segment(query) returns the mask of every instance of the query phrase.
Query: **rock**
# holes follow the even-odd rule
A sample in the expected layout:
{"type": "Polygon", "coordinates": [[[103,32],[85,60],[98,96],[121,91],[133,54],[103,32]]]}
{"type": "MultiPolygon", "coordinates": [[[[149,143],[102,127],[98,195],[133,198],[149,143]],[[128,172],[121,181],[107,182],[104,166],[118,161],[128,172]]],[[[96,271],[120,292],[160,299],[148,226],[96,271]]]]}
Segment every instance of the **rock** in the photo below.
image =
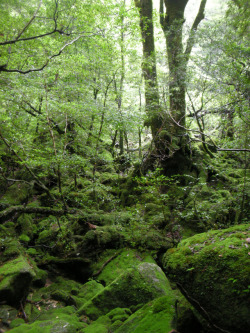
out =
{"type": "Polygon", "coordinates": [[[89,301],[80,308],[79,313],[88,316],[90,319],[95,320],[100,316],[106,314],[114,308],[128,308],[131,306],[140,304],[143,305],[154,299],[168,294],[170,289],[169,282],[159,266],[153,263],[145,262],[137,266],[128,269],[120,275],[111,283],[89,301]]]}
{"type": "Polygon", "coordinates": [[[175,298],[172,290],[169,295],[158,298],[151,302],[147,304],[137,311],[124,322],[115,332],[118,333],[131,333],[129,332],[138,333],[144,332],[150,333],[154,332],[161,333],[165,333],[171,331],[173,328],[175,313],[175,298]]]}
{"type": "Polygon", "coordinates": [[[245,333],[249,331],[250,322],[249,311],[250,305],[249,301],[250,269],[248,251],[245,245],[250,229],[249,225],[239,225],[227,229],[199,234],[182,241],[177,248],[168,250],[164,257],[163,261],[164,269],[168,277],[178,285],[182,292],[197,310],[209,323],[213,330],[218,331],[224,330],[232,332],[245,333]]]}
{"type": "Polygon", "coordinates": [[[30,332],[41,333],[74,333],[78,331],[86,326],[86,324],[80,322],[78,318],[75,313],[75,309],[72,307],[67,307],[59,309],[53,309],[44,313],[41,313],[37,321],[33,323],[29,324],[23,324],[11,330],[11,332],[16,333],[30,332]]]}
{"type": "Polygon", "coordinates": [[[77,309],[79,308],[104,288],[101,284],[93,280],[88,282],[83,285],[75,281],[67,279],[61,277],[57,277],[54,281],[46,280],[48,282],[44,288],[37,289],[32,291],[28,296],[28,301],[26,304],[24,309],[26,314],[30,321],[34,320],[39,316],[40,320],[40,311],[45,312],[52,309],[64,307],[69,305],[73,305],[77,309]],[[39,304],[39,310],[37,305],[37,304],[39,304]]]}
{"type": "Polygon", "coordinates": [[[0,268],[0,274],[1,278],[0,287],[0,303],[4,303],[13,306],[20,306],[20,301],[25,299],[28,293],[29,288],[32,280],[36,275],[34,270],[26,258],[22,254],[16,258],[3,264],[0,268]]]}
{"type": "Polygon", "coordinates": [[[0,308],[0,332],[2,332],[1,329],[3,329],[3,332],[9,328],[11,322],[17,318],[18,313],[17,309],[14,308],[10,306],[6,305],[1,305],[0,308]]]}

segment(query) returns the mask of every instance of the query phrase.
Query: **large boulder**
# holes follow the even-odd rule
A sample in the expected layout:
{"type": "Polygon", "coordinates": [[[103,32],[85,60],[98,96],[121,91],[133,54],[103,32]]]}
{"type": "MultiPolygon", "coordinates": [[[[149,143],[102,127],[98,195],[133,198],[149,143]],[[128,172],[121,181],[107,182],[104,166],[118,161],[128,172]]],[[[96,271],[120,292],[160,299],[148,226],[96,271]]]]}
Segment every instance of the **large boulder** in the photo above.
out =
{"type": "Polygon", "coordinates": [[[214,331],[223,331],[243,333],[249,332],[250,322],[249,310],[250,306],[249,298],[250,286],[250,225],[239,225],[227,229],[199,234],[182,241],[177,248],[168,250],[164,257],[163,262],[164,269],[170,279],[176,283],[182,292],[193,305],[203,316],[207,320],[214,331]]]}

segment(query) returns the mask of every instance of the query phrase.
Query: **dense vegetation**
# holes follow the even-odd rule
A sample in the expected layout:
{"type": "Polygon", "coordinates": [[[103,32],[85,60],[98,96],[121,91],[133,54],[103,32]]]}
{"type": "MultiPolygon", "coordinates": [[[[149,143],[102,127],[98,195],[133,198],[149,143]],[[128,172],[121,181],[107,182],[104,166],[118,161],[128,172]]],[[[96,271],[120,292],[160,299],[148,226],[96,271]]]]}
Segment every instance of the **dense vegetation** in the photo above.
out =
{"type": "Polygon", "coordinates": [[[218,1],[215,12],[211,0],[159,0],[96,0],[34,0],[28,1],[2,0],[0,4],[2,26],[0,32],[0,244],[0,331],[26,332],[82,332],[89,333],[122,332],[181,332],[247,332],[249,325],[249,253],[250,240],[249,229],[249,113],[249,4],[247,0],[218,1]]]}

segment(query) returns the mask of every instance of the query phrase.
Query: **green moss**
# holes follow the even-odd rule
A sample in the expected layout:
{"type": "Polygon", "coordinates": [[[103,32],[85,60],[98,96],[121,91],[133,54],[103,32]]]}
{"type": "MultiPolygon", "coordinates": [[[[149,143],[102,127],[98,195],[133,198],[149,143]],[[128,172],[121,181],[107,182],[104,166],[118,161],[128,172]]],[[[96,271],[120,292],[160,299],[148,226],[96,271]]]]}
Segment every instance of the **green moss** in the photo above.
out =
{"type": "Polygon", "coordinates": [[[104,325],[98,323],[94,323],[88,327],[84,328],[81,332],[86,333],[109,333],[109,332],[108,328],[104,325]]]}
{"type": "Polygon", "coordinates": [[[102,266],[110,260],[110,262],[104,267],[100,273],[97,278],[99,281],[103,281],[106,285],[110,283],[118,277],[121,274],[129,268],[141,264],[143,259],[143,255],[137,251],[132,249],[125,249],[121,251],[123,252],[112,250],[105,251],[100,259],[97,264],[93,267],[94,271],[98,272],[102,266]]]}
{"type": "Polygon", "coordinates": [[[3,248],[0,259],[0,264],[2,261],[2,263],[6,261],[14,258],[21,254],[22,251],[23,253],[23,249],[19,241],[16,239],[12,237],[8,236],[6,238],[6,236],[2,238],[1,237],[0,243],[2,250],[3,248]]]}
{"type": "Polygon", "coordinates": [[[30,256],[34,256],[38,254],[38,251],[34,248],[29,248],[28,250],[27,248],[27,252],[26,250],[27,254],[29,254],[30,256]]]}
{"type": "Polygon", "coordinates": [[[178,283],[194,299],[201,305],[210,316],[213,322],[223,329],[232,330],[239,332],[246,332],[250,324],[248,313],[249,305],[249,277],[250,273],[249,258],[249,250],[247,242],[250,229],[249,225],[239,225],[231,228],[218,231],[212,231],[194,236],[181,242],[177,249],[171,250],[167,252],[164,258],[164,266],[167,273],[170,278],[178,283]]]}
{"type": "Polygon", "coordinates": [[[23,242],[24,243],[28,243],[30,241],[30,237],[29,236],[25,234],[21,234],[19,237],[19,241],[23,242]]]}
{"type": "Polygon", "coordinates": [[[83,328],[84,324],[80,322],[78,318],[75,313],[75,309],[69,306],[67,307],[53,309],[46,311],[38,311],[38,320],[33,323],[29,324],[24,324],[14,329],[13,328],[13,332],[21,333],[22,332],[30,332],[34,333],[38,332],[38,333],[42,332],[51,333],[74,333],[78,331],[83,328]]]}
{"type": "Polygon", "coordinates": [[[33,236],[33,232],[34,228],[32,216],[29,214],[21,214],[17,220],[17,222],[21,228],[22,235],[23,234],[24,234],[32,238],[33,236]]]}
{"type": "Polygon", "coordinates": [[[12,329],[16,327],[19,327],[21,325],[25,324],[25,323],[24,319],[20,318],[16,318],[18,319],[14,319],[10,324],[10,328],[12,329]]]}
{"type": "Polygon", "coordinates": [[[119,276],[101,292],[94,297],[79,310],[79,314],[84,314],[95,320],[100,316],[106,314],[113,309],[118,307],[127,308],[133,305],[144,304],[157,297],[167,294],[171,288],[170,287],[168,281],[160,268],[156,265],[152,263],[144,263],[129,269],[119,276]]]}
{"type": "Polygon", "coordinates": [[[7,304],[11,305],[15,305],[19,303],[21,299],[25,298],[27,294],[32,280],[36,275],[33,269],[29,263],[26,258],[21,255],[19,257],[13,260],[6,263],[0,267],[0,275],[1,279],[0,286],[0,302],[4,300],[7,304]]]}
{"type": "Polygon", "coordinates": [[[159,333],[163,333],[171,331],[174,328],[173,325],[175,313],[175,298],[173,293],[166,296],[162,297],[155,300],[147,304],[132,315],[117,329],[116,333],[128,333],[132,332],[137,333],[141,333],[146,332],[150,333],[154,332],[159,333]]]}
{"type": "Polygon", "coordinates": [[[23,203],[27,200],[31,193],[31,188],[30,186],[26,184],[14,183],[13,185],[9,187],[4,195],[1,199],[2,204],[6,204],[15,206],[23,203]]]}

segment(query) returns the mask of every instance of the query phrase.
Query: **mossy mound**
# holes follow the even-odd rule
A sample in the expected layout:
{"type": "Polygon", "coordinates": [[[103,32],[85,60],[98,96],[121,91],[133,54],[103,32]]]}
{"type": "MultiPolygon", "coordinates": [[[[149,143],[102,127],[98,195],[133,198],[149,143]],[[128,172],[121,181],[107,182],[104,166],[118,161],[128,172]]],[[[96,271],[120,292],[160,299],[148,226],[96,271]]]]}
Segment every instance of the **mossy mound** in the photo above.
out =
{"type": "Polygon", "coordinates": [[[96,254],[102,250],[109,249],[120,248],[123,243],[123,237],[116,226],[107,226],[103,227],[99,227],[94,230],[89,230],[86,234],[78,244],[78,251],[81,253],[89,253],[87,254],[94,252],[96,254]]]}
{"type": "Polygon", "coordinates": [[[93,265],[94,274],[97,276],[98,280],[102,282],[104,285],[108,285],[113,281],[120,275],[125,272],[128,268],[132,268],[144,262],[148,262],[155,263],[151,256],[146,256],[138,251],[128,248],[122,250],[108,250],[103,253],[101,257],[96,264],[93,265]]]}
{"type": "Polygon", "coordinates": [[[19,306],[20,301],[26,297],[31,283],[32,279],[36,277],[36,273],[35,273],[34,269],[28,261],[24,256],[20,255],[20,256],[13,260],[7,262],[0,267],[0,275],[1,279],[0,286],[0,303],[4,303],[10,305],[19,306]]]}
{"type": "Polygon", "coordinates": [[[129,332],[140,333],[144,332],[153,333],[151,332],[163,333],[171,331],[174,327],[175,318],[175,298],[172,291],[170,291],[169,295],[158,298],[151,302],[147,304],[137,311],[126,320],[115,332],[120,333],[131,333],[129,332]]]}
{"type": "Polygon", "coordinates": [[[111,332],[115,332],[116,329],[122,325],[124,321],[128,319],[132,313],[130,309],[126,308],[116,308],[112,310],[107,314],[107,315],[99,317],[99,318],[81,331],[84,333],[92,333],[101,332],[106,333],[111,332]]]}
{"type": "Polygon", "coordinates": [[[75,315],[75,311],[73,307],[67,307],[60,309],[55,309],[48,311],[45,313],[40,315],[38,321],[31,324],[21,324],[17,327],[11,330],[12,332],[19,333],[27,332],[32,333],[73,333],[77,332],[87,324],[80,322],[78,317],[75,315]]]}
{"type": "Polygon", "coordinates": [[[52,309],[59,308],[67,306],[74,306],[75,310],[79,308],[98,293],[102,291],[104,288],[101,284],[93,280],[88,282],[83,285],[73,280],[65,279],[67,278],[58,277],[53,282],[49,280],[47,285],[43,288],[37,289],[32,291],[28,296],[28,302],[27,302],[24,310],[29,319],[30,320],[34,320],[38,315],[40,321],[41,311],[46,314],[52,309]],[[37,304],[39,304],[39,310],[37,305],[37,304]]]}
{"type": "Polygon", "coordinates": [[[244,333],[249,331],[250,322],[249,311],[250,305],[249,301],[250,283],[250,260],[249,243],[250,229],[249,225],[240,225],[219,231],[212,231],[205,233],[196,235],[181,242],[177,249],[170,249],[165,255],[163,260],[164,268],[169,278],[177,283],[183,293],[200,313],[207,319],[212,327],[215,331],[220,329],[244,333]]]}
{"type": "Polygon", "coordinates": [[[145,263],[138,265],[136,265],[132,268],[127,269],[124,273],[119,276],[110,284],[88,302],[84,304],[84,306],[80,308],[79,313],[88,316],[90,319],[95,320],[100,316],[106,314],[113,309],[119,307],[124,308],[128,308],[134,305],[144,304],[158,297],[165,295],[169,292],[168,281],[160,267],[153,263],[145,263]]]}

